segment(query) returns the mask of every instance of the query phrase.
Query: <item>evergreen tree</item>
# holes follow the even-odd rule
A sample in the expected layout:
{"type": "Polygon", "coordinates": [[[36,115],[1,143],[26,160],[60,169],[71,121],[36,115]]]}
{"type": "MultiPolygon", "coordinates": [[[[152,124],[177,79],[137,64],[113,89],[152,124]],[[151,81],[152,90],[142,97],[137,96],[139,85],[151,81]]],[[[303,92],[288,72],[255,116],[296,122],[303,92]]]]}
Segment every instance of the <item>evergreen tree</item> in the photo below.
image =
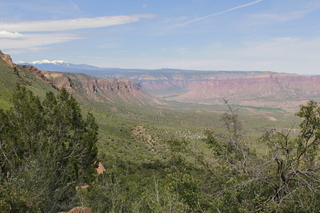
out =
{"type": "MultiPolygon", "coordinates": [[[[76,186],[78,186],[91,183],[94,179],[96,163],[97,151],[96,143],[98,139],[97,136],[98,127],[92,114],[88,113],[85,120],[82,116],[80,108],[75,99],[63,88],[57,98],[52,92],[46,93],[46,98],[42,101],[31,92],[24,87],[17,85],[16,89],[13,95],[12,100],[13,107],[7,113],[0,109],[0,179],[3,191],[12,190],[22,192],[23,200],[27,203],[32,199],[36,200],[37,206],[33,205],[33,210],[39,210],[43,212],[54,212],[72,207],[76,186]]],[[[10,202],[0,199],[0,211],[3,203],[11,208],[15,205],[13,198],[10,202]]],[[[22,208],[21,212],[26,212],[22,208]]]]}

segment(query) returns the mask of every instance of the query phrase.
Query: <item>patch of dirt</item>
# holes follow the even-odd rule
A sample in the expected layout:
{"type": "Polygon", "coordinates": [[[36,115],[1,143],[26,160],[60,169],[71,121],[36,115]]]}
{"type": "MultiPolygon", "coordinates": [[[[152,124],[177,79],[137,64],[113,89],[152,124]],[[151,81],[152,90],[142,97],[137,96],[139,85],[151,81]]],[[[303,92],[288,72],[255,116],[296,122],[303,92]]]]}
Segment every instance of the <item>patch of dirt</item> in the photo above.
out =
{"type": "Polygon", "coordinates": [[[84,207],[76,207],[72,209],[68,212],[59,212],[62,213],[93,213],[92,208],[84,207]]]}
{"type": "Polygon", "coordinates": [[[106,172],[106,170],[102,163],[100,162],[99,161],[98,168],[96,169],[98,174],[102,174],[105,170],[106,172]]]}
{"type": "Polygon", "coordinates": [[[275,117],[269,116],[267,118],[272,121],[277,121],[277,119],[275,117]]]}

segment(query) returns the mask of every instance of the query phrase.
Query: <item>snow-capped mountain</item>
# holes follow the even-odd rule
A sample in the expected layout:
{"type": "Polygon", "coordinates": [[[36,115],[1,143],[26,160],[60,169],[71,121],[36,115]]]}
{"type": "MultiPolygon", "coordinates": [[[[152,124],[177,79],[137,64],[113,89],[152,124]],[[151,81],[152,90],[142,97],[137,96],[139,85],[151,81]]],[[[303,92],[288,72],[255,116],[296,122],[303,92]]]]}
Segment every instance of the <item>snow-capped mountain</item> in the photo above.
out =
{"type": "Polygon", "coordinates": [[[34,65],[39,64],[52,64],[59,65],[57,64],[67,63],[65,61],[61,60],[55,60],[51,61],[47,60],[44,60],[40,61],[34,61],[29,63],[34,65]]]}
{"type": "Polygon", "coordinates": [[[51,61],[47,60],[41,60],[43,61],[24,62],[17,62],[18,64],[23,65],[31,65],[36,67],[41,70],[54,71],[58,71],[77,72],[93,70],[101,70],[101,68],[95,66],[84,64],[76,64],[68,63],[62,60],[55,60],[51,61]]]}

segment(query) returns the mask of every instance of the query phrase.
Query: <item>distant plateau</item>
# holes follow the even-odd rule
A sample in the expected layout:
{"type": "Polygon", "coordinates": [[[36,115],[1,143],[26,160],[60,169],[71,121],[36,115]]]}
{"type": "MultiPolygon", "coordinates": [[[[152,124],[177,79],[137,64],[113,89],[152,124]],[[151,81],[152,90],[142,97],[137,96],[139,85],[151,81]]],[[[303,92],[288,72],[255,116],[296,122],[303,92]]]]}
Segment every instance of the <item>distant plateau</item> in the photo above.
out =
{"type": "MultiPolygon", "coordinates": [[[[306,76],[294,74],[270,72],[271,71],[205,71],[193,70],[165,69],[150,70],[146,69],[101,68],[89,65],[83,64],[78,65],[56,60],[57,61],[39,61],[31,63],[22,63],[25,65],[31,65],[35,66],[40,70],[44,70],[60,72],[83,73],[101,79],[113,79],[126,77],[143,90],[159,99],[159,102],[154,100],[151,102],[164,103],[162,101],[214,105],[223,104],[223,99],[227,100],[233,105],[267,108],[295,109],[301,104],[303,104],[310,100],[320,101],[320,75],[312,76],[306,76]]],[[[103,82],[103,80],[99,80],[95,82],[103,82]]]]}

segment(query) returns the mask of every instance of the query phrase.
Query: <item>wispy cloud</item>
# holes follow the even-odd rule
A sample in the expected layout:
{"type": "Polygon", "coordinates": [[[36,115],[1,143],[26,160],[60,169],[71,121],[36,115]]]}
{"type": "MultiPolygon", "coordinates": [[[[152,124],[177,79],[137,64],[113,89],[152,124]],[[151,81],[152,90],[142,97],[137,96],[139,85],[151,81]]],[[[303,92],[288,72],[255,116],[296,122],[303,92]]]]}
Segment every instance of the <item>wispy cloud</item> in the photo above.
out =
{"type": "Polygon", "coordinates": [[[251,19],[246,21],[246,25],[252,25],[267,24],[274,23],[283,22],[300,19],[313,12],[320,9],[320,1],[318,0],[317,1],[305,2],[301,2],[298,7],[293,10],[288,11],[287,7],[279,11],[271,13],[267,13],[251,14],[247,16],[251,19]]]}
{"type": "MultiPolygon", "coordinates": [[[[313,74],[319,75],[319,71],[316,67],[320,67],[320,55],[318,54],[320,47],[320,38],[304,39],[297,37],[280,37],[276,38],[270,38],[265,40],[249,41],[245,42],[244,46],[233,49],[226,50],[222,53],[218,50],[211,48],[211,52],[207,52],[207,55],[200,58],[195,56],[198,54],[192,54],[192,51],[184,57],[176,58],[166,56],[167,53],[172,52],[172,49],[160,48],[165,54],[161,57],[150,57],[140,58],[136,57],[132,58],[114,58],[111,60],[101,60],[95,64],[102,67],[142,68],[146,69],[151,68],[158,68],[167,67],[181,69],[210,70],[258,70],[262,71],[266,70],[270,71],[296,73],[313,74]],[[215,58],[211,56],[215,54],[215,58]]],[[[177,47],[173,50],[186,50],[181,47],[177,47]]]]}
{"type": "Polygon", "coordinates": [[[205,19],[215,16],[219,15],[235,10],[252,5],[253,5],[262,1],[264,0],[256,0],[256,1],[242,5],[231,8],[227,10],[226,10],[216,13],[202,17],[200,17],[200,18],[196,16],[197,18],[183,23],[175,26],[171,28],[171,29],[184,26],[189,24],[195,22],[205,19]]]}
{"type": "Polygon", "coordinates": [[[258,57],[268,59],[266,58],[273,59],[282,59],[287,58],[293,60],[298,60],[304,61],[312,59],[320,59],[318,52],[320,45],[320,37],[316,38],[308,39],[303,39],[295,37],[281,37],[263,41],[259,41],[257,42],[251,41],[244,43],[247,46],[239,52],[235,51],[235,53],[244,57],[250,58],[252,59],[258,57]]]}
{"type": "Polygon", "coordinates": [[[137,15],[129,15],[109,16],[90,18],[65,19],[61,20],[51,20],[35,21],[31,21],[12,23],[0,23],[0,30],[6,31],[17,32],[15,31],[22,32],[29,32],[62,31],[81,29],[92,28],[97,28],[131,23],[139,21],[142,18],[153,18],[156,16],[152,14],[139,14],[137,15]]]}
{"type": "Polygon", "coordinates": [[[78,39],[79,39],[83,38],[75,34],[65,33],[44,33],[38,34],[32,33],[34,34],[25,34],[24,39],[20,39],[16,40],[7,38],[1,38],[1,49],[5,50],[16,49],[23,49],[28,50],[41,49],[43,46],[53,44],[59,43],[66,42],[78,39]]]}
{"type": "Polygon", "coordinates": [[[81,11],[78,5],[72,1],[70,0],[68,0],[71,5],[72,5],[75,10],[80,11],[81,11]]]}
{"type": "Polygon", "coordinates": [[[7,50],[22,50],[33,51],[36,49],[43,49],[47,45],[61,43],[84,38],[74,33],[59,33],[63,31],[92,28],[98,28],[131,23],[139,21],[142,18],[154,18],[156,15],[148,14],[139,14],[137,15],[106,16],[102,17],[86,18],[55,20],[30,21],[11,23],[0,23],[0,32],[1,48],[7,50]],[[42,33],[44,32],[51,32],[49,33],[42,33]]]}
{"type": "Polygon", "coordinates": [[[174,47],[173,50],[179,54],[182,55],[187,55],[189,52],[189,48],[185,47],[174,47]]]}
{"type": "Polygon", "coordinates": [[[256,23],[264,22],[268,23],[269,22],[282,22],[297,19],[301,18],[305,13],[301,12],[292,12],[294,13],[282,14],[274,14],[268,13],[270,14],[261,14],[251,15],[249,16],[253,19],[250,20],[255,20],[256,23]]]}
{"type": "Polygon", "coordinates": [[[25,38],[25,36],[17,32],[16,32],[0,31],[0,39],[21,39],[25,38]]]}

